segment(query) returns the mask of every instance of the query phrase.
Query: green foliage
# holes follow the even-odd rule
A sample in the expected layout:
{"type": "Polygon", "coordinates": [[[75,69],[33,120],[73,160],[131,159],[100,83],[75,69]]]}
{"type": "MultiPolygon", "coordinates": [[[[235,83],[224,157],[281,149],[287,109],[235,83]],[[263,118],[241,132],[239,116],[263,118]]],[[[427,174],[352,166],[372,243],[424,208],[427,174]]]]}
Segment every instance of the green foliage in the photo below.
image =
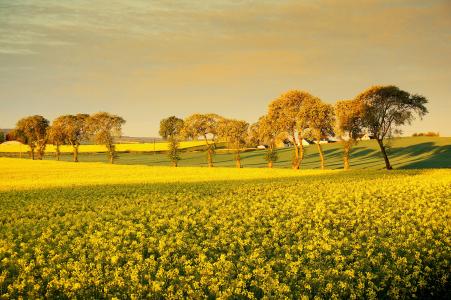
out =
{"type": "Polygon", "coordinates": [[[187,138],[196,139],[200,137],[204,139],[207,147],[207,159],[209,167],[213,167],[213,157],[214,151],[216,147],[215,142],[218,132],[218,127],[220,122],[224,120],[224,118],[216,114],[211,113],[209,114],[194,114],[188,117],[184,121],[184,126],[182,130],[182,137],[187,138]],[[212,142],[209,142],[208,136],[212,137],[212,142]]]}
{"type": "Polygon", "coordinates": [[[413,95],[394,86],[374,86],[356,96],[356,101],[362,102],[364,106],[363,123],[369,134],[375,138],[378,142],[386,165],[386,169],[392,169],[386,150],[384,143],[384,138],[390,138],[395,133],[400,133],[399,126],[411,123],[415,116],[422,117],[429,112],[425,106],[429,101],[421,95],[413,95]]]}
{"type": "Polygon", "coordinates": [[[35,157],[35,151],[37,149],[38,159],[42,159],[44,155],[45,148],[47,143],[47,130],[49,126],[49,121],[43,117],[39,115],[35,115],[20,119],[16,124],[15,133],[16,136],[30,147],[31,151],[31,156],[33,160],[35,157]]]}
{"type": "Polygon", "coordinates": [[[278,156],[277,150],[273,148],[268,148],[265,153],[264,158],[267,162],[275,162],[277,161],[279,157],[278,156]]]}
{"type": "Polygon", "coordinates": [[[428,113],[426,106],[428,100],[424,97],[420,95],[412,94],[402,90],[395,86],[374,86],[358,95],[356,99],[364,103],[364,110],[363,121],[370,134],[377,139],[381,140],[392,135],[394,129],[398,126],[409,124],[414,119],[415,115],[421,117],[428,113]]]}
{"type": "Polygon", "coordinates": [[[184,121],[174,116],[173,116],[160,120],[160,127],[159,132],[160,136],[164,139],[167,139],[171,137],[176,137],[180,135],[184,124],[184,121]]]}
{"type": "Polygon", "coordinates": [[[100,112],[93,115],[88,118],[88,126],[87,126],[89,134],[93,138],[95,142],[99,144],[103,144],[107,147],[110,163],[113,163],[116,156],[114,141],[114,138],[121,135],[122,126],[126,121],[122,117],[104,112],[100,112]]]}
{"type": "Polygon", "coordinates": [[[49,133],[49,137],[54,144],[59,145],[67,144],[72,146],[73,152],[73,158],[74,162],[78,162],[78,157],[79,147],[82,142],[88,140],[88,124],[89,114],[78,114],[76,115],[63,115],[56,118],[53,122],[49,133]]]}
{"type": "Polygon", "coordinates": [[[169,140],[168,158],[169,158],[173,165],[173,166],[177,166],[178,164],[178,162],[181,158],[179,152],[179,141],[174,137],[170,137],[169,140]]]}
{"type": "Polygon", "coordinates": [[[440,136],[439,132],[421,132],[419,133],[415,133],[411,135],[414,137],[421,136],[434,137],[438,137],[440,136]]]}
{"type": "Polygon", "coordinates": [[[5,133],[2,131],[0,131],[0,143],[3,143],[5,140],[5,133]]]}

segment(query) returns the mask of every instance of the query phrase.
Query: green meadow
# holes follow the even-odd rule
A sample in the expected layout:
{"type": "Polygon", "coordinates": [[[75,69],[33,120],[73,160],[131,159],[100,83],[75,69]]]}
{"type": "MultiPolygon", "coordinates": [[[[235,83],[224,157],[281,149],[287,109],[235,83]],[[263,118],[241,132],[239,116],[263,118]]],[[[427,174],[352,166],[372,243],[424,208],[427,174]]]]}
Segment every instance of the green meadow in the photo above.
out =
{"type": "MultiPolygon", "coordinates": [[[[434,168],[451,168],[451,137],[406,137],[392,139],[388,153],[394,168],[407,169],[434,168]]],[[[384,169],[384,162],[377,143],[373,140],[359,142],[353,149],[351,155],[351,169],[384,169]]],[[[118,154],[117,164],[167,166],[172,165],[165,152],[130,152],[118,154]]],[[[338,143],[323,144],[326,160],[326,168],[331,169],[339,169],[343,167],[342,156],[342,145],[338,143]]],[[[206,153],[196,148],[196,150],[188,149],[181,153],[182,158],[179,162],[179,166],[207,166],[206,153]]],[[[242,163],[244,168],[262,168],[267,166],[264,156],[264,150],[250,150],[242,153],[242,163]]],[[[319,168],[319,157],[316,145],[310,145],[306,147],[305,157],[300,168],[311,169],[319,168]]],[[[215,167],[235,167],[234,156],[233,152],[226,149],[218,149],[214,157],[215,167]]],[[[291,168],[292,148],[278,148],[279,159],[273,166],[277,168],[291,168]]],[[[108,162],[107,156],[103,153],[81,153],[79,157],[81,162],[108,162]]],[[[63,154],[60,160],[71,161],[73,157],[69,154],[63,154]]],[[[54,160],[55,156],[51,154],[44,157],[48,160],[54,160]]]]}

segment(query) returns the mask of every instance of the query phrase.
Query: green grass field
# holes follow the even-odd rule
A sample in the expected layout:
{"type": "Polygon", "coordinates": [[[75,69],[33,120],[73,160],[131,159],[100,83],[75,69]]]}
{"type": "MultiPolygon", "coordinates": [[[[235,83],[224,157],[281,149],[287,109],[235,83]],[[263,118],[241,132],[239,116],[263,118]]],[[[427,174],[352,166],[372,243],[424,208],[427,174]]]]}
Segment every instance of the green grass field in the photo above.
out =
{"type": "MultiPolygon", "coordinates": [[[[434,168],[451,168],[451,137],[410,137],[393,139],[389,150],[389,154],[393,167],[403,169],[434,168]]],[[[376,141],[363,141],[354,147],[351,157],[351,169],[381,169],[385,166],[376,141]]],[[[165,153],[120,153],[116,164],[138,165],[170,166],[170,162],[165,153]]],[[[326,166],[330,169],[339,169],[343,167],[341,143],[325,144],[324,149],[326,157],[326,166]]],[[[264,150],[257,150],[242,153],[242,163],[244,168],[262,168],[267,166],[263,158],[264,150]]],[[[207,166],[205,153],[201,151],[188,151],[182,153],[182,159],[179,163],[180,166],[207,166]]],[[[314,169],[319,167],[319,158],[316,145],[311,145],[306,148],[306,152],[302,167],[308,169],[314,169]]],[[[279,149],[279,160],[274,166],[278,168],[291,168],[292,149],[288,148],[279,149]]],[[[215,166],[222,167],[234,167],[233,154],[219,153],[215,155],[215,166]]],[[[82,153],[79,158],[81,162],[108,162],[105,154],[93,154],[82,153]]],[[[68,162],[73,158],[67,153],[60,158],[68,162]]],[[[53,155],[47,155],[45,159],[54,159],[53,155]]]]}
{"type": "Polygon", "coordinates": [[[73,163],[5,158],[0,159],[0,299],[38,298],[79,299],[263,299],[312,299],[316,296],[325,299],[446,298],[449,290],[451,251],[450,226],[451,170],[356,170],[352,171],[320,170],[205,168],[184,168],[114,165],[99,163],[73,163]]]}

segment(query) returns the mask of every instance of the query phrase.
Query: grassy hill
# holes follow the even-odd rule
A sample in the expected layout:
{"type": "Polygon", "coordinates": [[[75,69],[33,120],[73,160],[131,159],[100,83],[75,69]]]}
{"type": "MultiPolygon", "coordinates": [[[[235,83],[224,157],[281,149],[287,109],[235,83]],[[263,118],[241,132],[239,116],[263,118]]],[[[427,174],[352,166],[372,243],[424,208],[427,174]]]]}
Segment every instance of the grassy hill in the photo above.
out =
{"type": "MultiPolygon", "coordinates": [[[[432,168],[451,168],[451,137],[407,137],[393,139],[390,143],[389,156],[393,167],[403,169],[432,168]]],[[[377,144],[374,140],[361,142],[353,148],[351,156],[351,169],[384,169],[384,163],[377,144]]],[[[151,165],[162,166],[171,165],[165,153],[120,153],[117,164],[137,165],[151,165]]],[[[342,145],[337,143],[323,145],[326,159],[326,168],[331,169],[342,169],[342,145]]],[[[242,163],[244,168],[259,168],[266,167],[266,162],[263,158],[264,150],[255,150],[242,153],[242,163]]],[[[206,159],[206,153],[201,151],[187,151],[182,153],[182,159],[179,163],[180,166],[207,166],[206,159]]],[[[311,145],[306,148],[305,158],[300,168],[314,169],[319,167],[319,158],[316,145],[311,145]]],[[[279,152],[279,161],[273,165],[277,168],[291,168],[292,148],[281,148],[279,152]]],[[[214,158],[215,166],[222,167],[234,167],[233,154],[226,151],[216,154],[214,158]]],[[[105,154],[98,153],[94,154],[82,153],[79,158],[81,162],[108,162],[105,154]]],[[[62,160],[71,161],[71,156],[67,154],[62,156],[62,160]]],[[[45,159],[54,159],[53,155],[48,155],[45,159]]]]}

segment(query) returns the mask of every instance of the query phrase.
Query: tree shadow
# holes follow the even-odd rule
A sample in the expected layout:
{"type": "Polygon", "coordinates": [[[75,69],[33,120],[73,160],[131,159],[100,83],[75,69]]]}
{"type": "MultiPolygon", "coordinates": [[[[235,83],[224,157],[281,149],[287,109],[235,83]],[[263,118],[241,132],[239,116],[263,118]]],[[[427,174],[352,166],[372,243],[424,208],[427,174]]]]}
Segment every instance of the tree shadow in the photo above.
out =
{"type": "MultiPolygon", "coordinates": [[[[434,168],[451,168],[451,145],[439,146],[432,142],[426,142],[418,144],[402,147],[388,147],[388,157],[393,166],[402,169],[434,168]]],[[[351,165],[366,165],[375,163],[380,165],[379,160],[383,162],[381,153],[377,150],[359,147],[360,149],[356,152],[352,152],[351,157],[351,165]],[[353,158],[357,158],[359,163],[352,163],[353,158]]]]}
{"type": "Polygon", "coordinates": [[[417,149],[408,154],[413,157],[419,153],[423,154],[423,156],[413,160],[399,168],[403,169],[408,169],[431,168],[451,168],[451,145],[439,146],[434,146],[426,149],[427,145],[423,145],[424,144],[432,144],[430,143],[422,143],[424,152],[421,152],[417,149]],[[429,150],[427,154],[425,154],[426,150],[429,150]]]}

